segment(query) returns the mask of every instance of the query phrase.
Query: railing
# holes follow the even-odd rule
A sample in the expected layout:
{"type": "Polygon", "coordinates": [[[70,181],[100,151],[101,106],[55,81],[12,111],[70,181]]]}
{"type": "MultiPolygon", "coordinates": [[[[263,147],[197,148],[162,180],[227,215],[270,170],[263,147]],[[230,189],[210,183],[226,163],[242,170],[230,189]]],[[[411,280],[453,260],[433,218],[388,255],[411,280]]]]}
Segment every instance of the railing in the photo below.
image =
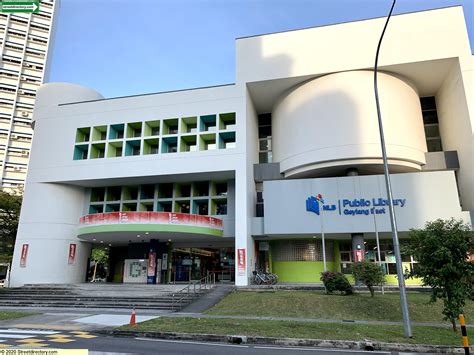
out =
{"type": "Polygon", "coordinates": [[[215,285],[216,281],[216,277],[214,273],[211,273],[204,277],[199,280],[191,281],[189,283],[186,287],[181,290],[177,292],[172,294],[172,310],[181,309],[184,299],[188,300],[190,298],[195,298],[203,292],[203,288],[206,291],[212,289],[215,285]],[[179,303],[179,308],[177,307],[179,303]]]}

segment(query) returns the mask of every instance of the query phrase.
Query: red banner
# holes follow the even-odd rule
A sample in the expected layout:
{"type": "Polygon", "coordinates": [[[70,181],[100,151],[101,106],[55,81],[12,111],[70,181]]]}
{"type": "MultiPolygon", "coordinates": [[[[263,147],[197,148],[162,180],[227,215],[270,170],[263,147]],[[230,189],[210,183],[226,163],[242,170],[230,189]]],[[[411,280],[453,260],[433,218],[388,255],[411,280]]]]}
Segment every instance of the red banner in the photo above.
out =
{"type": "Polygon", "coordinates": [[[26,263],[27,259],[29,245],[27,244],[23,244],[22,247],[21,255],[20,260],[20,267],[26,267],[26,263]]]}
{"type": "Polygon", "coordinates": [[[76,252],[77,245],[75,244],[70,244],[69,247],[69,253],[68,260],[68,264],[73,264],[75,260],[76,252]]]}
{"type": "Polygon", "coordinates": [[[108,213],[104,213],[92,214],[81,217],[79,221],[80,225],[113,224],[166,224],[175,224],[195,226],[205,227],[223,230],[223,225],[222,220],[218,218],[193,214],[178,213],[170,212],[112,212],[108,213]]]}
{"type": "Polygon", "coordinates": [[[152,252],[150,252],[148,258],[148,267],[147,276],[155,276],[156,272],[156,253],[152,252]]]}
{"type": "Polygon", "coordinates": [[[355,261],[358,262],[363,262],[364,260],[364,254],[363,250],[356,250],[355,252],[354,250],[355,257],[355,261]]]}
{"type": "Polygon", "coordinates": [[[244,249],[237,249],[237,257],[238,275],[241,276],[245,276],[246,272],[246,250],[244,249]]]}

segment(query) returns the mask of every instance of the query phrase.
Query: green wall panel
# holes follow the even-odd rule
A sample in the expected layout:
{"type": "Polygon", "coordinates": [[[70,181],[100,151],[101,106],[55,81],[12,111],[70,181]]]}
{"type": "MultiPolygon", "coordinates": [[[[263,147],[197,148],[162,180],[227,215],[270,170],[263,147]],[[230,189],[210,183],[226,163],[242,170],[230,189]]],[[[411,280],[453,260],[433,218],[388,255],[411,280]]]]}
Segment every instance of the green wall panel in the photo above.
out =
{"type": "MultiPolygon", "coordinates": [[[[291,262],[272,262],[272,272],[278,275],[279,279],[279,282],[294,282],[311,283],[320,282],[320,273],[323,272],[323,262],[297,261],[291,262]]],[[[336,271],[336,266],[334,262],[327,262],[327,269],[331,271],[336,271]]]]}

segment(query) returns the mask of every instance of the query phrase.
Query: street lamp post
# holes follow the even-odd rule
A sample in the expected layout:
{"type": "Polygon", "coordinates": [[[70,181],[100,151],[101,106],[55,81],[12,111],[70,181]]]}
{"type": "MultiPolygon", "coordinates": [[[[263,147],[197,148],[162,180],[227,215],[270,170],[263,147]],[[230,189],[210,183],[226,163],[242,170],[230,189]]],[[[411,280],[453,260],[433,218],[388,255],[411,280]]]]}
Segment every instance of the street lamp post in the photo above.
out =
{"type": "Polygon", "coordinates": [[[379,100],[377,79],[378,67],[378,60],[380,49],[385,32],[395,5],[396,0],[394,0],[388,16],[377,47],[374,70],[374,89],[377,112],[378,121],[381,145],[383,162],[385,180],[392,233],[398,280],[400,296],[400,300],[403,318],[405,336],[412,337],[412,331],[410,322],[406,291],[401,258],[397,229],[396,220],[394,211],[393,200],[388,164],[381,113],[379,100]]]}

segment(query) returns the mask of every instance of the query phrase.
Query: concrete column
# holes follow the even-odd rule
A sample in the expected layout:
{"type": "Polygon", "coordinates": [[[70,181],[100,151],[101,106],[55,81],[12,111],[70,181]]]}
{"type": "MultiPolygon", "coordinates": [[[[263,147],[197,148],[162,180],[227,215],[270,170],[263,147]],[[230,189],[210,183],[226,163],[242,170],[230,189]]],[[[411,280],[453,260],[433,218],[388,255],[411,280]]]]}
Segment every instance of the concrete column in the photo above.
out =
{"type": "MultiPolygon", "coordinates": [[[[353,261],[362,261],[364,257],[365,253],[364,242],[364,234],[362,233],[353,233],[352,235],[351,233],[352,247],[352,253],[353,261]]],[[[357,176],[359,175],[358,170],[357,168],[348,168],[346,171],[347,176],[357,176]]]]}

